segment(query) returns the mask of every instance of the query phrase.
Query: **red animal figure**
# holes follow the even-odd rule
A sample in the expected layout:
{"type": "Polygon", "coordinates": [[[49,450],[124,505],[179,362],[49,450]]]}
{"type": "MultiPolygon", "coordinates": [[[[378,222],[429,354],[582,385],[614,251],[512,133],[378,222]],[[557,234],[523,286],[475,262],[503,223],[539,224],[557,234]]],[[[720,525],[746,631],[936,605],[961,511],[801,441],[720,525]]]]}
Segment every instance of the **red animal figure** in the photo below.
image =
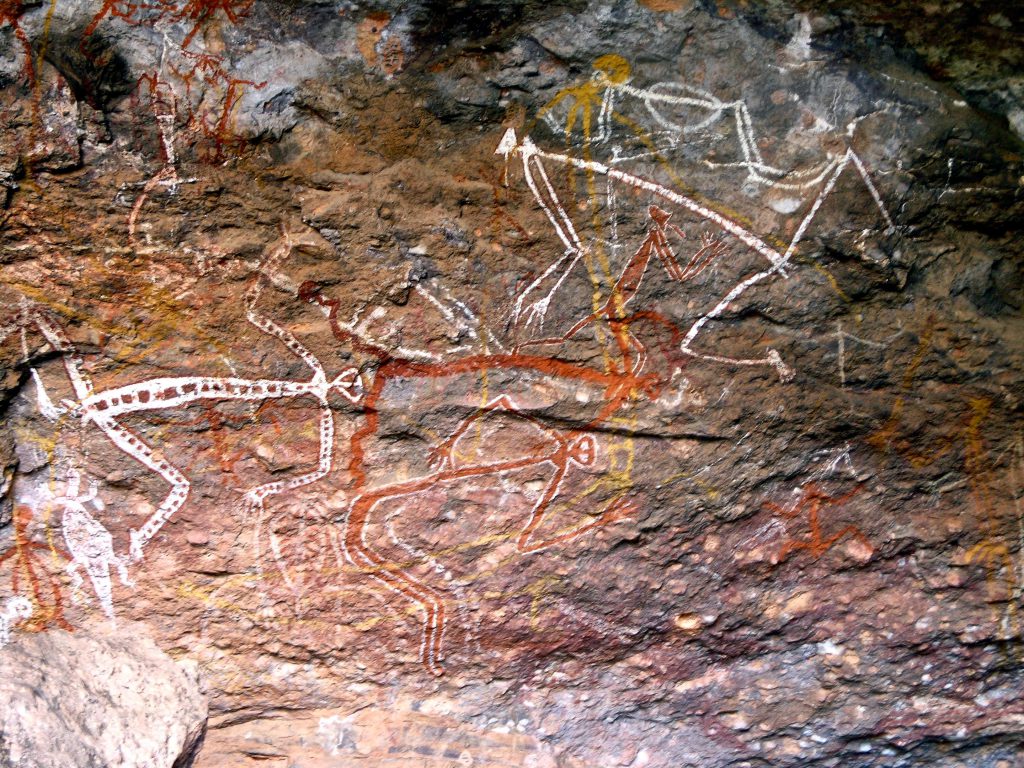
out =
{"type": "Polygon", "coordinates": [[[339,302],[324,297],[313,283],[304,283],[298,295],[325,308],[335,337],[360,352],[376,358],[377,364],[362,403],[365,415],[364,425],[350,438],[349,472],[353,476],[355,497],[350,507],[345,532],[346,553],[353,563],[378,581],[415,603],[423,612],[420,660],[432,674],[442,675],[441,648],[447,613],[442,595],[373,549],[365,539],[373,509],[384,500],[410,495],[465,478],[506,474],[531,467],[548,466],[552,472],[517,539],[517,550],[526,555],[575,538],[628,515],[633,507],[619,495],[612,499],[601,513],[561,534],[537,542],[534,538],[571,467],[592,465],[598,446],[590,433],[639,396],[657,398],[662,384],[654,374],[641,375],[629,364],[622,370],[600,371],[584,365],[518,352],[472,355],[445,362],[421,362],[404,359],[342,327],[337,318],[339,302]],[[603,393],[598,413],[589,423],[576,430],[563,431],[550,428],[542,420],[523,412],[509,395],[500,395],[459,424],[450,436],[431,451],[432,473],[410,480],[369,489],[366,473],[366,441],[376,435],[380,426],[379,404],[387,383],[398,380],[442,379],[502,370],[532,373],[598,387],[603,393]],[[461,464],[455,457],[455,447],[474,423],[503,413],[530,425],[542,435],[546,447],[497,460],[461,464]]]}

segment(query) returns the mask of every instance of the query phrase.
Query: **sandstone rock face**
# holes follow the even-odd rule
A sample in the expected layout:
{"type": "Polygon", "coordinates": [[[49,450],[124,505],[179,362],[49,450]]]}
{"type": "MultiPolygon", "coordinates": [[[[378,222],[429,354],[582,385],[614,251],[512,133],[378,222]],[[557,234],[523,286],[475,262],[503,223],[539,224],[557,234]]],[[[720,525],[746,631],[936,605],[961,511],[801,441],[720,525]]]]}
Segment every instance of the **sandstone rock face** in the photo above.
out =
{"type": "Polygon", "coordinates": [[[1017,768],[1024,745],[1024,319],[1024,273],[1019,14],[1005,4],[586,0],[183,1],[149,2],[0,3],[0,199],[0,594],[11,650],[76,636],[86,625],[139,622],[170,655],[197,663],[211,713],[197,766],[477,766],[709,768],[1017,768]]]}
{"type": "Polygon", "coordinates": [[[178,664],[137,632],[123,626],[119,633],[98,628],[36,634],[20,633],[0,651],[0,764],[6,768],[104,768],[112,766],[143,768],[176,768],[189,765],[206,727],[207,708],[194,663],[178,664]]]}

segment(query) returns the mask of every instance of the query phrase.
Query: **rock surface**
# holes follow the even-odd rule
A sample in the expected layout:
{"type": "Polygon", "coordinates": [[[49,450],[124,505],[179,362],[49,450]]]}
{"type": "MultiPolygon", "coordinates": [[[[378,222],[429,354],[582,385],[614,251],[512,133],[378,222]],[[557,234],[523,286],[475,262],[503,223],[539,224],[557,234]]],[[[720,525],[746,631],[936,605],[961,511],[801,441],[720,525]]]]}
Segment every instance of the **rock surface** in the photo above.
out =
{"type": "Polygon", "coordinates": [[[280,765],[787,768],[1017,768],[1024,745],[1024,288],[1020,14],[1003,3],[712,2],[666,0],[154,2],[0,2],[0,182],[4,204],[0,250],[0,606],[27,599],[31,614],[10,613],[11,649],[98,621],[143,622],[165,651],[198,664],[212,715],[200,768],[280,765]]]}
{"type": "Polygon", "coordinates": [[[194,663],[177,664],[136,629],[124,626],[119,632],[95,627],[36,634],[21,633],[0,651],[0,766],[7,768],[104,768],[111,766],[139,768],[183,768],[190,765],[205,730],[208,712],[194,663]]]}

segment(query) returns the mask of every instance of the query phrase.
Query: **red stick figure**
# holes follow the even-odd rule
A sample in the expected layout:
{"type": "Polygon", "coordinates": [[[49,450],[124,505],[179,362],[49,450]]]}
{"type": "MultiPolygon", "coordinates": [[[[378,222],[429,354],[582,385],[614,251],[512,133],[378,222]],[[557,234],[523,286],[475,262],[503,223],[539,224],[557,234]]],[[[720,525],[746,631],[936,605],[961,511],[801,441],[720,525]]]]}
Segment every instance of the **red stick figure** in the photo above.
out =
{"type": "Polygon", "coordinates": [[[800,516],[806,507],[810,532],[810,537],[806,539],[793,539],[784,543],[777,556],[777,563],[783,562],[790,553],[796,550],[805,549],[817,560],[838,541],[846,536],[852,536],[862,543],[869,551],[873,551],[873,547],[860,529],[852,525],[848,525],[835,534],[826,538],[822,532],[819,516],[822,507],[840,507],[844,505],[863,488],[860,484],[850,492],[839,497],[828,496],[817,484],[812,483],[802,487],[800,497],[789,509],[767,501],[764,506],[778,514],[791,518],[800,516]]]}
{"type": "Polygon", "coordinates": [[[180,10],[172,16],[175,21],[190,20],[195,23],[182,42],[181,49],[187,49],[194,37],[208,20],[214,16],[218,10],[223,11],[225,16],[232,24],[236,24],[251,8],[254,0],[188,0],[180,10]]]}

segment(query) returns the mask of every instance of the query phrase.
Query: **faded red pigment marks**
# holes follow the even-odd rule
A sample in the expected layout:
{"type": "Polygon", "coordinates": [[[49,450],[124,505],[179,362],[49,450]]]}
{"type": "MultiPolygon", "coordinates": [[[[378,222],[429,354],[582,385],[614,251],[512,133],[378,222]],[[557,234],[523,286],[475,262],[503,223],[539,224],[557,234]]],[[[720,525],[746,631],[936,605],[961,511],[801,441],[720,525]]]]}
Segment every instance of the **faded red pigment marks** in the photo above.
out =
{"type": "Polygon", "coordinates": [[[799,497],[789,508],[767,501],[764,506],[776,514],[790,519],[801,518],[806,512],[808,535],[788,540],[782,546],[776,556],[776,562],[781,563],[794,552],[805,551],[814,559],[818,559],[842,539],[849,537],[857,541],[868,556],[874,550],[868,539],[859,528],[851,524],[843,527],[837,531],[825,533],[820,517],[823,509],[837,509],[842,507],[861,491],[862,487],[858,486],[844,495],[836,497],[825,493],[821,487],[814,483],[801,487],[799,497]]]}
{"type": "MultiPolygon", "coordinates": [[[[219,162],[245,149],[246,142],[234,132],[232,124],[234,113],[246,87],[263,88],[266,83],[233,77],[224,57],[190,49],[196,35],[220,15],[234,25],[251,8],[252,0],[189,0],[179,6],[172,2],[136,3],[125,0],[105,0],[84,31],[80,44],[82,51],[92,59],[89,48],[91,39],[105,19],[114,18],[131,25],[149,25],[160,29],[164,37],[164,49],[159,69],[141,77],[139,93],[146,89],[160,132],[165,165],[162,173],[175,164],[173,142],[178,125],[182,127],[181,136],[191,146],[196,146],[210,162],[219,162]],[[174,44],[176,26],[183,21],[191,25],[181,41],[174,44]]],[[[159,179],[169,185],[169,179],[159,179]]]]}
{"type": "Polygon", "coordinates": [[[71,560],[66,553],[30,536],[29,528],[35,517],[33,510],[25,505],[16,505],[13,512],[12,541],[5,551],[0,552],[0,577],[5,576],[11,595],[28,600],[33,611],[27,616],[22,617],[18,628],[28,631],[41,631],[50,627],[72,629],[64,618],[64,603],[61,580],[53,573],[54,563],[71,560]]]}
{"type": "Polygon", "coordinates": [[[206,159],[211,162],[219,162],[244,150],[247,142],[232,131],[232,117],[235,109],[244,92],[245,87],[263,89],[267,83],[232,77],[227,70],[222,57],[188,51],[183,44],[182,51],[183,59],[182,66],[171,65],[170,69],[185,87],[186,104],[198,103],[198,107],[191,111],[188,120],[188,129],[205,150],[206,159]],[[205,93],[216,93],[216,99],[203,99],[205,93]]]}
{"type": "MultiPolygon", "coordinates": [[[[116,18],[133,25],[144,24],[152,25],[182,22],[191,23],[191,27],[180,44],[182,49],[188,48],[195,37],[220,11],[230,23],[235,24],[251,9],[254,0],[188,0],[179,6],[170,0],[150,3],[127,0],[105,0],[83,32],[83,42],[95,33],[103,21],[109,18],[116,18]]],[[[17,3],[22,0],[10,0],[17,3]]]]}
{"type": "Polygon", "coordinates": [[[101,6],[83,32],[81,45],[84,53],[87,41],[97,30],[100,24],[107,18],[115,18],[120,19],[130,24],[153,23],[169,10],[170,6],[159,2],[155,4],[131,2],[131,0],[104,0],[101,6]],[[138,15],[140,11],[150,16],[145,21],[138,15]]]}
{"type": "Polygon", "coordinates": [[[28,83],[35,84],[35,72],[33,62],[33,51],[31,43],[27,35],[20,25],[20,19],[27,9],[25,0],[0,0],[0,27],[7,25],[11,27],[14,35],[22,47],[24,62],[22,66],[23,75],[28,83]]]}
{"type": "Polygon", "coordinates": [[[251,8],[254,0],[188,0],[182,6],[171,14],[171,18],[175,21],[191,21],[193,25],[181,44],[182,49],[188,48],[197,33],[212,19],[220,12],[231,24],[236,24],[251,8]]]}
{"type": "MultiPolygon", "coordinates": [[[[980,394],[968,393],[958,398],[958,410],[965,410],[967,416],[954,421],[944,434],[930,440],[924,450],[902,434],[908,431],[907,404],[920,369],[933,343],[935,319],[929,318],[921,335],[915,356],[904,372],[901,389],[884,424],[868,438],[868,443],[878,450],[899,455],[915,469],[922,470],[946,459],[954,466],[958,465],[968,487],[980,538],[964,553],[963,562],[979,567],[984,571],[987,601],[993,605],[996,621],[1005,640],[1024,635],[1024,626],[1018,606],[1024,586],[1014,556],[1014,544],[1018,542],[1020,534],[1007,525],[994,495],[1000,483],[996,470],[998,453],[989,448],[985,438],[993,406],[992,398],[980,394]]],[[[1010,471],[1010,497],[1016,498],[1020,484],[1010,471]]],[[[1020,517],[1012,521],[1020,529],[1020,517]]],[[[1013,445],[1002,453],[1012,452],[1013,445]]]]}

